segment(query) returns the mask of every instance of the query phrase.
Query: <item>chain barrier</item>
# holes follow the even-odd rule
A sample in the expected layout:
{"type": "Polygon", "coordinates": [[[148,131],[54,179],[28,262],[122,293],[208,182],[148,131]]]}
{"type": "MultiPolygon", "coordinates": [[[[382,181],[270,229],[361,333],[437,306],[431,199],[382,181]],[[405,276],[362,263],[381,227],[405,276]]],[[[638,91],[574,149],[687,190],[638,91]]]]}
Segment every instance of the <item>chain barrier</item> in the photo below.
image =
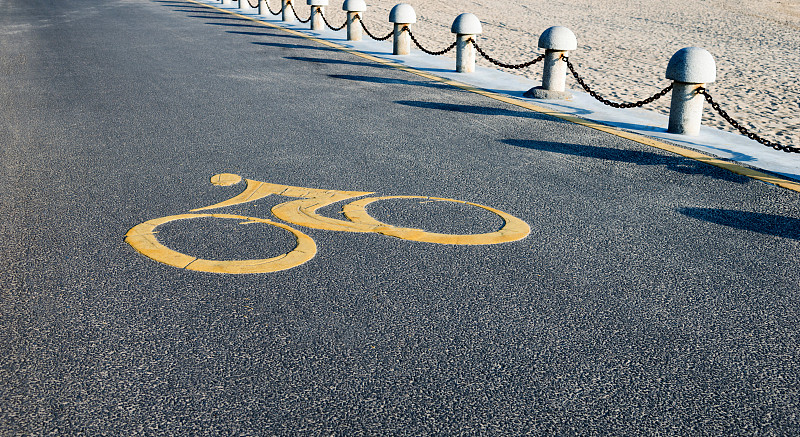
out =
{"type": "Polygon", "coordinates": [[[789,153],[800,153],[800,147],[796,147],[785,145],[765,139],[750,131],[745,127],[730,116],[726,111],[722,109],[718,103],[714,101],[707,89],[703,88],[699,88],[696,92],[701,95],[703,95],[705,99],[720,116],[743,135],[765,146],[781,151],[789,153]]]}
{"type": "Polygon", "coordinates": [[[341,26],[337,27],[332,26],[328,21],[325,15],[321,9],[320,10],[319,12],[322,17],[324,22],[331,30],[336,31],[342,30],[347,24],[347,21],[343,24],[341,26]]]}
{"type": "Polygon", "coordinates": [[[259,0],[255,0],[257,4],[253,5],[252,0],[247,0],[247,4],[248,3],[250,7],[254,9],[258,7],[258,4],[259,0]]]}
{"type": "Polygon", "coordinates": [[[420,44],[413,34],[408,26],[404,26],[402,30],[407,31],[412,41],[419,49],[425,53],[430,55],[437,56],[443,55],[455,48],[457,44],[457,42],[452,43],[451,45],[444,49],[439,51],[432,51],[425,48],[420,44]]]}
{"type": "Polygon", "coordinates": [[[654,95],[646,99],[631,103],[619,103],[605,99],[589,88],[589,87],[579,75],[570,61],[568,57],[562,55],[561,59],[566,62],[568,68],[580,86],[589,94],[594,98],[604,104],[616,108],[635,108],[644,106],[657,100],[664,96],[672,90],[674,84],[671,84],[654,95]]]}
{"type": "Polygon", "coordinates": [[[383,37],[377,37],[370,32],[366,27],[362,19],[361,20],[360,14],[356,14],[354,18],[358,20],[364,31],[369,37],[375,40],[380,41],[384,41],[388,39],[393,36],[394,32],[393,29],[390,33],[383,37]]]}
{"type": "Polygon", "coordinates": [[[311,19],[311,15],[308,19],[304,20],[299,17],[294,7],[293,2],[289,2],[287,6],[291,7],[293,13],[296,19],[301,23],[308,23],[311,19]]]}
{"type": "Polygon", "coordinates": [[[277,12],[272,10],[269,4],[268,0],[263,0],[269,12],[273,15],[277,15],[281,14],[281,10],[279,9],[277,12]]]}
{"type": "Polygon", "coordinates": [[[534,59],[530,61],[524,63],[518,64],[507,64],[495,59],[491,57],[483,51],[474,39],[470,38],[468,42],[472,43],[478,53],[484,58],[488,61],[493,64],[504,68],[513,69],[520,69],[528,67],[537,63],[544,59],[544,55],[541,55],[534,59]]]}
{"type": "MultiPolygon", "coordinates": [[[[800,153],[800,147],[784,145],[763,138],[752,132],[735,120],[715,102],[709,92],[704,88],[698,88],[697,93],[703,95],[705,99],[720,116],[743,135],[765,146],[789,153],[800,153]]],[[[673,89],[673,83],[652,96],[634,103],[620,103],[608,100],[602,97],[590,88],[576,70],[568,57],[562,55],[561,59],[566,63],[569,70],[580,86],[591,96],[602,103],[615,108],[633,108],[645,106],[663,97],[673,89]]],[[[491,63],[503,68],[514,69],[522,69],[533,65],[541,61],[546,57],[542,54],[530,61],[518,64],[507,64],[493,58],[483,51],[474,39],[470,38],[467,42],[471,43],[482,57],[491,63]]],[[[457,47],[457,41],[440,51],[431,51],[421,45],[408,26],[403,26],[402,31],[408,32],[413,43],[422,51],[430,55],[439,56],[447,53],[457,47]]],[[[378,41],[385,41],[393,36],[393,30],[383,37],[376,36],[369,31],[358,13],[352,18],[358,21],[366,34],[371,38],[378,41]]],[[[328,21],[323,12],[319,10],[323,20],[330,29],[336,31],[343,29],[347,25],[346,21],[342,26],[334,27],[328,21]]],[[[310,22],[311,17],[304,20],[299,17],[291,1],[287,4],[291,9],[296,19],[302,23],[310,22]]],[[[266,2],[268,10],[274,15],[278,15],[282,11],[274,12],[266,2]]]]}

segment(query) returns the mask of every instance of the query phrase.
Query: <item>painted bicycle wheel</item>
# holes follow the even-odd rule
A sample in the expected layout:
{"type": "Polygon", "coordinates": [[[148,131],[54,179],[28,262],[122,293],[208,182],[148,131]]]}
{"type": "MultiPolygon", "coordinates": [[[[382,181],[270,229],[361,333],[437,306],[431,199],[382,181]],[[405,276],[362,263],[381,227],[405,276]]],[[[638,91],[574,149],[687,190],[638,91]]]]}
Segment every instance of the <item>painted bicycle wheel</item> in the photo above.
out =
{"type": "Polygon", "coordinates": [[[505,212],[480,204],[452,199],[421,196],[385,196],[365,198],[351,202],[343,206],[343,211],[346,217],[355,223],[369,227],[370,231],[407,240],[441,244],[468,245],[481,245],[496,244],[520,240],[526,237],[530,232],[530,228],[527,223],[505,212]],[[375,202],[393,199],[420,199],[427,201],[452,202],[477,207],[498,215],[504,222],[502,228],[494,232],[475,234],[448,234],[429,232],[419,229],[403,227],[399,227],[378,221],[367,212],[367,206],[375,202]]]}
{"type": "Polygon", "coordinates": [[[153,219],[135,226],[127,232],[125,241],[141,254],[156,261],[172,266],[189,270],[216,273],[238,274],[259,273],[266,273],[286,270],[300,265],[312,259],[316,254],[316,245],[311,237],[287,225],[266,219],[228,214],[182,214],[153,219]],[[296,247],[289,252],[272,258],[240,260],[215,260],[198,258],[178,252],[162,244],[156,237],[158,226],[178,220],[196,219],[198,218],[237,219],[247,223],[259,223],[278,227],[292,233],[297,241],[296,247]]]}

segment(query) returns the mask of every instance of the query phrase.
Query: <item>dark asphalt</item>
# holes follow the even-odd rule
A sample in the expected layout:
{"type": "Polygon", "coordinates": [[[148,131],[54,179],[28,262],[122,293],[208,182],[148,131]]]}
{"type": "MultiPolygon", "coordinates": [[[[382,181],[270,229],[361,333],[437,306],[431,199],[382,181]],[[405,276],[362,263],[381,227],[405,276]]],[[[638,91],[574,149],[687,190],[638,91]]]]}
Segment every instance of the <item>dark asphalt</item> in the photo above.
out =
{"type": "MultiPolygon", "coordinates": [[[[180,0],[0,0],[0,435],[199,434],[238,435],[361,434],[795,435],[800,433],[800,195],[645,146],[448,87],[180,0]],[[191,272],[150,261],[123,242],[126,231],[140,222],[223,201],[244,188],[211,186],[208,178],[223,171],[262,181],[308,187],[462,199],[502,209],[528,222],[533,232],[523,241],[493,246],[448,246],[414,242],[378,235],[302,229],[317,242],[318,256],[295,269],[264,275],[225,275],[191,272]]],[[[201,256],[262,257],[283,253],[294,244],[280,228],[207,221],[166,226],[158,237],[174,248],[201,256]]],[[[499,226],[494,217],[467,209],[397,201],[369,209],[380,220],[445,232],[469,232],[499,226]]],[[[274,196],[251,204],[218,211],[269,218],[274,196]]]]}

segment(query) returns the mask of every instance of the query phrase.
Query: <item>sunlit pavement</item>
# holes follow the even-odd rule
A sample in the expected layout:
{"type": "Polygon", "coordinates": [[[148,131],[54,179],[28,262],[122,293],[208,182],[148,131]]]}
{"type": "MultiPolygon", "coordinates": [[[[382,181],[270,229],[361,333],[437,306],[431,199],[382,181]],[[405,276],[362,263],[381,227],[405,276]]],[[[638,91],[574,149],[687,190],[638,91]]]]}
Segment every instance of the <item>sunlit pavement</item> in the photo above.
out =
{"type": "Polygon", "coordinates": [[[0,434],[471,434],[791,434],[797,430],[799,310],[800,194],[612,135],[455,88],[202,6],[178,0],[42,1],[0,2],[0,184],[0,284],[0,434]],[[191,270],[147,257],[125,235],[141,223],[182,214],[208,215],[168,221],[145,233],[172,251],[194,258],[226,261],[279,258],[299,247],[298,233],[313,241],[316,252],[301,263],[264,274],[226,274],[191,270]],[[310,198],[312,191],[284,191],[210,210],[192,211],[245,193],[248,182],[222,183],[217,174],[234,174],[256,182],[361,195],[290,214],[275,205],[310,198]],[[475,203],[523,221],[531,232],[516,241],[463,244],[422,241],[425,234],[475,235],[496,232],[508,221],[475,203]],[[335,230],[304,219],[315,214],[335,230]]]}

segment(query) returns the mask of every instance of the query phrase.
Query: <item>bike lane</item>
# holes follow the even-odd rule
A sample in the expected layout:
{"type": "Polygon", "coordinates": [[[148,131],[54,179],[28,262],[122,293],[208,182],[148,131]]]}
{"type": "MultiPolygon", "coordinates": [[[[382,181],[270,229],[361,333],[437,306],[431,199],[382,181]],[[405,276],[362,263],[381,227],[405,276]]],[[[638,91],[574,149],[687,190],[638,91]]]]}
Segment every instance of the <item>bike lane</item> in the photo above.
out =
{"type": "MultiPolygon", "coordinates": [[[[796,430],[798,281],[795,258],[800,244],[798,194],[613,136],[459,90],[185,1],[64,2],[4,3],[2,88],[3,218],[2,372],[4,432],[171,432],[277,434],[306,432],[371,433],[542,432],[611,433],[770,430],[796,430]],[[244,192],[244,184],[211,184],[211,177],[221,172],[276,185],[362,193],[359,198],[414,195],[362,205],[371,217],[385,224],[446,234],[474,234],[499,230],[504,221],[485,209],[430,198],[454,199],[495,208],[527,223],[531,234],[515,241],[485,245],[434,244],[375,232],[344,232],[298,225],[272,213],[274,206],[309,193],[289,193],[203,212],[275,220],[313,239],[317,254],[297,267],[258,275],[229,275],[190,271],[150,260],[125,243],[125,233],[138,224],[225,201],[244,192]]],[[[199,258],[266,259],[290,252],[298,240],[283,228],[207,217],[160,227],[157,239],[172,249],[199,258]]],[[[322,216],[347,222],[342,200],[315,211],[322,216]]]]}

